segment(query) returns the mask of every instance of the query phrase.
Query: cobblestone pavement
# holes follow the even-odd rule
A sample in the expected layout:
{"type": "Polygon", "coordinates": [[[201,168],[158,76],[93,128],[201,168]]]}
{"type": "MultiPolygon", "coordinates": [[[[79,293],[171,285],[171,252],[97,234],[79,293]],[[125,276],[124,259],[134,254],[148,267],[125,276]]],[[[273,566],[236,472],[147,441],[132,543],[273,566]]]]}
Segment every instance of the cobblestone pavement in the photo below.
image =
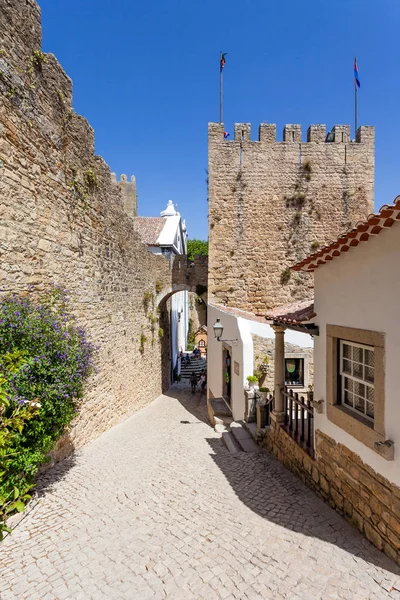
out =
{"type": "Polygon", "coordinates": [[[206,422],[205,400],[198,395],[191,397],[181,389],[174,389],[107,433],[53,470],[42,480],[43,492],[39,502],[0,547],[0,600],[96,600],[166,598],[177,599],[314,599],[377,600],[385,598],[400,599],[399,572],[393,563],[369,544],[364,538],[282,466],[267,454],[231,456],[206,422]]]}

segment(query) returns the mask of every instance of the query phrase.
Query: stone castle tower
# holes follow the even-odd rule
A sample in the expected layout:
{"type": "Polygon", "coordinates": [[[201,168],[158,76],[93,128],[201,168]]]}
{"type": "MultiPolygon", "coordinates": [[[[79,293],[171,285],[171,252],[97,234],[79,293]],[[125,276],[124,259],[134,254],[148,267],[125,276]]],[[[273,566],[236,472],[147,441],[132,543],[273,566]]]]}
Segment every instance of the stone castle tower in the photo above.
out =
{"type": "Polygon", "coordinates": [[[364,127],[358,129],[355,142],[350,141],[350,126],[335,126],[327,137],[324,125],[313,125],[308,128],[307,142],[302,142],[301,125],[285,125],[282,141],[276,141],[276,125],[260,124],[258,141],[252,141],[250,124],[235,124],[233,140],[224,139],[224,125],[219,123],[210,123],[208,133],[209,161],[208,165],[209,187],[209,296],[214,302],[256,312],[312,296],[312,282],[307,275],[290,272],[289,267],[342,233],[372,212],[374,188],[374,127],[364,127]]]}
{"type": "Polygon", "coordinates": [[[124,174],[121,175],[120,181],[117,181],[116,174],[111,172],[111,180],[113,185],[120,191],[123,202],[124,208],[127,214],[132,217],[137,217],[137,199],[136,180],[135,176],[131,175],[131,180],[129,183],[127,180],[127,176],[124,174]]]}

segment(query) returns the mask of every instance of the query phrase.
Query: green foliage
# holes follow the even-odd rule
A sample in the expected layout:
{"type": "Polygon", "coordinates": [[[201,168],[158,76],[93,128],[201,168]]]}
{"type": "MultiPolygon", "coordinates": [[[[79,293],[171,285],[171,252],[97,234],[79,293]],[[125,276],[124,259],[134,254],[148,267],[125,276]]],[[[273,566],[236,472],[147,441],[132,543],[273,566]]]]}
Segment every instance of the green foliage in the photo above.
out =
{"type": "Polygon", "coordinates": [[[291,271],[289,268],[285,268],[281,273],[280,279],[280,283],[283,285],[284,285],[289,282],[289,281],[291,277],[291,271]]]}
{"type": "Polygon", "coordinates": [[[45,53],[44,53],[40,50],[33,50],[32,54],[30,58],[30,62],[32,66],[38,69],[41,69],[43,64],[47,62],[47,58],[45,53]]]}
{"type": "Polygon", "coordinates": [[[154,303],[154,296],[153,292],[149,291],[145,291],[143,297],[143,304],[146,311],[147,311],[148,307],[149,307],[150,303],[154,303]]]}
{"type": "Polygon", "coordinates": [[[316,241],[313,241],[311,245],[311,249],[316,250],[321,246],[320,242],[316,241]]]}
{"type": "Polygon", "coordinates": [[[293,217],[293,225],[296,226],[300,224],[301,220],[301,211],[299,210],[297,210],[293,217]]]}
{"type": "Polygon", "coordinates": [[[147,342],[147,338],[145,334],[143,332],[140,337],[140,343],[139,350],[143,355],[145,348],[145,343],[147,342]]]}
{"type": "Polygon", "coordinates": [[[88,169],[83,172],[83,177],[85,188],[88,192],[92,191],[92,192],[98,188],[98,183],[97,176],[93,169],[88,169]]]}
{"type": "Polygon", "coordinates": [[[197,284],[196,287],[196,292],[197,296],[201,297],[201,296],[207,292],[207,286],[201,284],[197,284]]]}
{"type": "Polygon", "coordinates": [[[162,281],[158,280],[155,282],[155,289],[157,294],[158,294],[162,291],[163,287],[162,281]]]}
{"type": "Polygon", "coordinates": [[[249,383],[250,384],[254,384],[258,382],[258,379],[256,375],[250,375],[246,377],[246,378],[249,383]]]}
{"type": "Polygon", "coordinates": [[[259,392],[268,392],[266,393],[270,392],[270,389],[268,387],[259,387],[259,392]]]}
{"type": "Polygon", "coordinates": [[[193,320],[191,319],[188,320],[188,326],[187,347],[189,350],[189,344],[191,344],[193,350],[195,339],[195,334],[193,326],[193,320]]]}
{"type": "Polygon", "coordinates": [[[303,170],[308,173],[311,173],[312,171],[312,165],[310,160],[306,160],[303,164],[303,170]]]}
{"type": "Polygon", "coordinates": [[[74,197],[79,199],[81,201],[83,209],[86,210],[88,206],[89,195],[96,191],[98,187],[98,183],[96,174],[93,169],[87,169],[80,175],[78,168],[71,165],[70,170],[72,176],[68,183],[68,185],[72,192],[74,197]]]}
{"type": "Polygon", "coordinates": [[[6,529],[4,519],[15,511],[23,511],[38,468],[46,459],[47,454],[55,445],[58,438],[63,434],[78,410],[79,400],[82,396],[86,379],[93,371],[92,359],[94,348],[86,339],[85,332],[73,324],[68,308],[68,301],[64,290],[54,287],[50,293],[42,297],[41,302],[15,295],[0,298],[0,539],[6,529]]]}
{"type": "Polygon", "coordinates": [[[187,240],[187,256],[190,261],[193,261],[196,255],[201,255],[208,256],[208,241],[198,240],[199,239],[187,240]]]}
{"type": "Polygon", "coordinates": [[[161,339],[164,335],[164,331],[163,328],[159,327],[158,334],[161,339]]]}

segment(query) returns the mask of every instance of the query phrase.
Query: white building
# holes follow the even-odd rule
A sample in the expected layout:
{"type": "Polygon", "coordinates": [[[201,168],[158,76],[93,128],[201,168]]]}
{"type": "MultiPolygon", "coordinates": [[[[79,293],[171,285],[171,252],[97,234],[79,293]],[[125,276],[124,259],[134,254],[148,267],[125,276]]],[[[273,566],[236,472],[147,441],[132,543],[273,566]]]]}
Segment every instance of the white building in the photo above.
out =
{"type": "Polygon", "coordinates": [[[315,338],[315,398],[323,399],[322,412],[315,415],[315,427],[360,456],[367,465],[400,487],[400,408],[399,393],[400,325],[398,318],[400,290],[400,199],[394,206],[384,208],[377,214],[317,253],[309,257],[293,268],[314,273],[315,300],[314,304],[316,316],[313,321],[319,328],[319,336],[315,338]]]}
{"type": "MultiPolygon", "coordinates": [[[[208,347],[207,356],[208,360],[207,373],[209,399],[223,397],[230,407],[233,419],[238,420],[247,419],[245,388],[248,387],[247,377],[253,375],[257,368],[259,362],[266,356],[270,356],[270,364],[271,376],[273,381],[273,348],[275,337],[275,332],[264,316],[258,316],[249,312],[216,304],[208,304],[208,347]],[[212,328],[218,318],[223,326],[223,333],[219,342],[215,339],[212,328]],[[258,351],[256,347],[271,349],[258,351]],[[257,358],[257,352],[264,355],[257,358]]],[[[310,366],[309,361],[312,356],[313,338],[302,332],[291,331],[286,334],[285,342],[290,345],[291,352],[285,357],[302,361],[304,378],[296,387],[300,391],[306,390],[309,384],[308,377],[310,366]]]]}
{"type": "MultiPolygon", "coordinates": [[[[172,200],[169,200],[166,209],[161,212],[159,217],[133,217],[134,229],[140,236],[143,242],[147,244],[149,250],[154,254],[162,254],[167,259],[172,261],[174,255],[185,255],[187,248],[187,234],[185,222],[174,206],[172,200]]],[[[179,291],[172,295],[170,300],[171,306],[170,318],[171,326],[171,350],[172,370],[177,369],[177,375],[181,371],[178,357],[180,350],[185,350],[187,340],[189,316],[189,300],[187,291],[179,291]]]]}

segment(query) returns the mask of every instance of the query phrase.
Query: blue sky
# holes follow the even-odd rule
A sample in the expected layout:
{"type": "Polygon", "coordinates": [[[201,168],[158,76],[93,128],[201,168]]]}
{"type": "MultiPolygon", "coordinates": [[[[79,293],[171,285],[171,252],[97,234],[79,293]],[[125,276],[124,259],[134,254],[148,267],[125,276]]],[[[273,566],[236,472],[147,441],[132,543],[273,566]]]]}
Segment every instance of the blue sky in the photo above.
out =
{"type": "Polygon", "coordinates": [[[328,125],[354,123],[353,58],[357,54],[361,84],[359,103],[359,124],[376,126],[376,172],[375,207],[391,202],[400,191],[399,163],[400,123],[398,112],[400,93],[398,28],[400,23],[400,2],[396,0],[232,0],[221,2],[214,0],[74,0],[39,0],[42,12],[44,50],[55,54],[73,81],[74,109],[86,117],[95,130],[96,150],[117,174],[136,175],[140,215],[157,215],[171,198],[187,221],[189,237],[207,238],[206,168],[207,164],[207,122],[219,120],[219,51],[228,52],[224,76],[224,128],[233,134],[233,122],[252,122],[254,139],[260,122],[277,122],[278,140],[285,123],[302,123],[304,137],[309,123],[324,123],[328,125]]]}

